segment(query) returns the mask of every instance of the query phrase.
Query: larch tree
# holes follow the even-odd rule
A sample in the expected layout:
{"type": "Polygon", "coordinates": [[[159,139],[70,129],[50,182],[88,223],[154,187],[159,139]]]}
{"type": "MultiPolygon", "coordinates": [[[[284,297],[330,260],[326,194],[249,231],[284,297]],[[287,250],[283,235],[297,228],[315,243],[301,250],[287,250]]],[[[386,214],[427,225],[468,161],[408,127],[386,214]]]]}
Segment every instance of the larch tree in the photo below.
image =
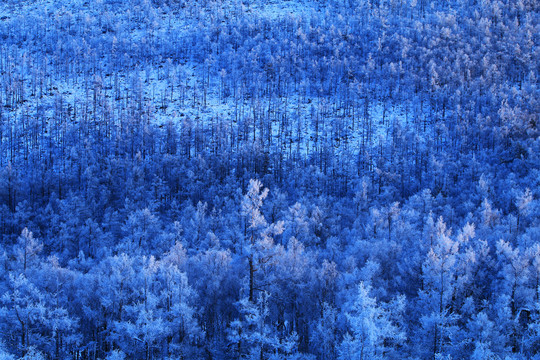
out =
{"type": "MultiPolygon", "coordinates": [[[[383,359],[387,357],[389,349],[389,343],[394,345],[402,343],[405,339],[405,335],[403,331],[399,326],[392,318],[390,311],[378,304],[376,299],[370,296],[370,287],[366,287],[362,281],[358,286],[356,295],[349,310],[345,313],[348,323],[348,332],[344,337],[339,349],[339,359],[346,360],[383,359]]],[[[398,313],[403,310],[405,303],[402,299],[395,304],[394,310],[398,313]]]]}
{"type": "Polygon", "coordinates": [[[18,242],[16,246],[15,252],[24,273],[26,273],[28,266],[35,265],[37,256],[43,249],[43,244],[33,237],[33,233],[26,228],[24,228],[21,234],[18,239],[18,242]]]}
{"type": "Polygon", "coordinates": [[[282,221],[269,225],[266,220],[260,209],[264,200],[268,194],[268,189],[262,189],[262,183],[258,180],[251,179],[249,183],[248,191],[244,196],[241,206],[241,212],[246,218],[246,241],[242,250],[248,258],[249,273],[248,296],[249,301],[254,302],[254,291],[260,289],[255,283],[255,273],[258,271],[262,272],[263,267],[270,265],[270,262],[274,256],[275,247],[272,236],[281,234],[283,231],[283,223],[282,221]]]}
{"type": "Polygon", "coordinates": [[[456,291],[457,281],[457,271],[459,255],[459,243],[451,238],[451,231],[447,228],[441,216],[435,226],[435,234],[432,244],[422,267],[423,277],[423,285],[419,295],[420,308],[422,313],[420,320],[422,328],[420,332],[422,339],[423,350],[432,357],[444,354],[448,351],[447,346],[454,330],[455,322],[457,318],[456,311],[452,306],[453,297],[456,291]]]}

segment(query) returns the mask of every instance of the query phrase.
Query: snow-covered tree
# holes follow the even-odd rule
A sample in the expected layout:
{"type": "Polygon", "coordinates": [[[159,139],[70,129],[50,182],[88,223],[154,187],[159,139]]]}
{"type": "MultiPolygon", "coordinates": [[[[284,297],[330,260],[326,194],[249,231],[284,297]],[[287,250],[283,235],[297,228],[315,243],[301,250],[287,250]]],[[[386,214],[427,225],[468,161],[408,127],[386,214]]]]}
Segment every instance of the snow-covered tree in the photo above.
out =
{"type": "Polygon", "coordinates": [[[247,238],[242,251],[245,252],[248,259],[249,270],[248,299],[253,302],[254,300],[254,292],[256,289],[255,278],[257,270],[260,274],[275,255],[275,245],[272,236],[281,234],[283,231],[283,221],[269,225],[260,210],[263,200],[268,196],[268,189],[262,189],[262,183],[258,180],[250,180],[248,191],[244,196],[241,205],[242,213],[246,218],[247,238]]]}
{"type": "MultiPolygon", "coordinates": [[[[360,282],[357,289],[357,293],[350,308],[345,314],[349,324],[349,330],[342,342],[339,349],[339,359],[381,359],[386,357],[392,346],[400,345],[405,339],[405,335],[403,331],[393,319],[389,309],[386,309],[378,304],[376,299],[369,295],[370,289],[360,282]]],[[[405,304],[402,298],[391,311],[398,313],[402,311],[405,304]]]]}

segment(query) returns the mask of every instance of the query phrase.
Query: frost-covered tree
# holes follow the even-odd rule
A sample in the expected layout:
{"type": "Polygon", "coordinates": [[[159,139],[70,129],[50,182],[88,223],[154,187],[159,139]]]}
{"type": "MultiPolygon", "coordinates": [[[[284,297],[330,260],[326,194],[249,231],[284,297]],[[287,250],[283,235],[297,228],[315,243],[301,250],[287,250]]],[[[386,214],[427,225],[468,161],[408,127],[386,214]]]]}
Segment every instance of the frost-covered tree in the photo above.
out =
{"type": "Polygon", "coordinates": [[[534,358],[538,352],[539,253],[539,186],[538,7],[535,1],[411,0],[290,1],[279,3],[260,0],[187,1],[181,0],[21,1],[0,1],[0,300],[0,338],[6,358],[88,359],[123,358],[230,358],[253,355],[259,358],[336,358],[340,349],[371,349],[370,357],[401,358],[534,358]],[[359,306],[354,307],[359,282],[364,283],[364,316],[371,308],[373,324],[384,320],[407,333],[407,340],[386,339],[375,325],[372,339],[359,330],[359,306]],[[245,331],[240,351],[234,350],[233,329],[245,331]],[[243,314],[261,314],[256,325],[243,314]]]}
{"type": "Polygon", "coordinates": [[[23,274],[9,274],[8,290],[4,293],[0,299],[2,303],[1,316],[10,327],[3,330],[8,331],[15,331],[16,335],[15,346],[20,351],[23,356],[29,352],[39,339],[39,331],[46,316],[46,307],[44,301],[44,294],[23,274]]]}
{"type": "Polygon", "coordinates": [[[311,341],[314,345],[314,352],[322,359],[335,359],[336,357],[338,340],[337,315],[337,310],[327,303],[323,303],[321,317],[314,323],[311,337],[311,341]]]}
{"type": "Polygon", "coordinates": [[[451,238],[451,232],[446,226],[441,216],[436,223],[434,239],[422,268],[423,276],[423,286],[419,293],[419,305],[421,313],[420,321],[422,329],[419,335],[422,340],[418,345],[422,347],[422,352],[433,357],[447,353],[453,334],[456,330],[457,310],[453,305],[453,297],[457,290],[458,274],[457,270],[459,258],[459,243],[451,238]]]}
{"type": "Polygon", "coordinates": [[[269,294],[266,292],[260,292],[255,303],[244,297],[237,303],[240,318],[231,322],[228,334],[229,346],[230,350],[235,358],[261,359],[276,358],[282,358],[287,359],[296,352],[295,350],[297,339],[297,335],[293,333],[284,339],[279,339],[275,329],[269,322],[269,294]]]}
{"type": "Polygon", "coordinates": [[[15,249],[16,255],[21,267],[22,267],[22,271],[26,273],[27,268],[31,265],[35,265],[38,260],[37,256],[43,249],[43,245],[41,242],[34,238],[33,233],[26,228],[24,228],[21,234],[18,239],[18,242],[15,249]]]}
{"type": "Polygon", "coordinates": [[[248,274],[249,278],[248,289],[248,299],[254,302],[254,291],[258,289],[255,280],[256,272],[263,272],[275,255],[275,246],[272,236],[281,234],[283,231],[283,221],[273,224],[268,224],[260,209],[264,200],[268,194],[268,189],[262,189],[262,183],[258,180],[250,180],[247,193],[244,195],[241,206],[242,215],[246,216],[246,227],[247,237],[242,251],[245,252],[248,259],[248,274]]]}
{"type": "Polygon", "coordinates": [[[400,299],[397,303],[393,304],[394,308],[392,310],[386,309],[378,304],[376,299],[369,295],[370,289],[360,282],[357,289],[357,293],[349,310],[345,313],[349,326],[349,330],[340,345],[339,354],[339,359],[374,359],[385,358],[391,350],[391,346],[397,346],[405,340],[405,335],[403,331],[395,321],[389,311],[393,311],[399,314],[402,311],[405,304],[404,299],[400,299]]]}
{"type": "Polygon", "coordinates": [[[159,262],[158,278],[160,282],[158,297],[158,302],[159,311],[163,319],[163,327],[167,336],[167,355],[176,354],[174,355],[194,356],[193,352],[193,346],[204,334],[198,322],[196,303],[196,294],[188,283],[188,279],[185,273],[181,272],[175,264],[159,262]]]}

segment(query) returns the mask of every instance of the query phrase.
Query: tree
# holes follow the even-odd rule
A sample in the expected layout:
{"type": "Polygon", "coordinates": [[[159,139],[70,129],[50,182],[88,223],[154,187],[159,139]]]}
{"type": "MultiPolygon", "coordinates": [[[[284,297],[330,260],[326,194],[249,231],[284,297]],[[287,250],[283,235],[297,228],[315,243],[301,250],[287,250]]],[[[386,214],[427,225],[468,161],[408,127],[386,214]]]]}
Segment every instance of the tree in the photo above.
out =
{"type": "Polygon", "coordinates": [[[197,205],[195,213],[190,221],[191,228],[194,230],[189,233],[193,233],[193,237],[190,248],[200,249],[204,246],[203,241],[208,231],[208,225],[207,212],[208,204],[204,202],[204,204],[199,201],[197,205]]]}
{"type": "Polygon", "coordinates": [[[338,314],[337,310],[329,304],[325,302],[323,304],[321,316],[314,324],[311,337],[311,341],[313,344],[313,351],[323,360],[336,358],[336,349],[338,342],[337,318],[338,314]]]}
{"type": "Polygon", "coordinates": [[[520,227],[520,221],[526,220],[528,215],[530,211],[530,205],[533,199],[532,193],[530,189],[526,188],[524,192],[518,195],[515,202],[518,211],[517,222],[518,231],[520,227]]]}
{"type": "Polygon", "coordinates": [[[286,229],[283,234],[284,240],[294,237],[300,241],[305,244],[309,244],[312,242],[310,238],[311,236],[309,227],[310,225],[310,219],[308,218],[306,209],[298,202],[290,207],[286,217],[286,229]]]}
{"type": "Polygon", "coordinates": [[[493,226],[497,221],[499,217],[499,212],[497,209],[493,209],[491,204],[486,197],[484,200],[482,203],[481,213],[483,225],[487,227],[492,228],[493,226]]]}
{"type": "Polygon", "coordinates": [[[502,350],[499,348],[505,341],[498,331],[495,323],[490,319],[485,311],[483,311],[476,314],[475,313],[467,324],[467,329],[466,334],[472,348],[468,348],[469,353],[472,351],[471,359],[496,359],[495,352],[492,350],[502,350]]]}
{"type": "Polygon", "coordinates": [[[79,319],[74,313],[75,306],[73,306],[71,299],[73,279],[78,275],[76,271],[64,268],[60,266],[58,258],[54,256],[50,256],[47,261],[42,263],[38,272],[34,277],[35,284],[38,284],[43,294],[43,300],[46,311],[42,320],[43,324],[41,331],[41,338],[44,343],[40,348],[47,354],[54,354],[55,358],[60,358],[67,355],[71,351],[80,343],[80,337],[77,333],[79,319]]]}
{"type": "Polygon", "coordinates": [[[38,241],[33,237],[33,233],[26,228],[24,228],[21,234],[18,239],[16,250],[16,254],[23,269],[23,272],[26,273],[27,267],[32,264],[35,264],[36,260],[36,256],[43,250],[43,244],[38,241]]]}
{"type": "Polygon", "coordinates": [[[110,351],[109,345],[119,346],[118,340],[114,335],[115,323],[123,321],[127,317],[126,308],[136,302],[136,293],[137,269],[134,259],[125,254],[108,257],[92,268],[86,276],[82,278],[79,287],[81,300],[90,333],[90,341],[95,344],[96,357],[110,351]],[[85,288],[89,288],[92,290],[87,292],[85,288]]]}
{"type": "Polygon", "coordinates": [[[163,319],[159,315],[154,309],[155,299],[150,295],[146,305],[142,303],[138,303],[126,306],[126,311],[129,321],[115,322],[115,331],[118,342],[122,348],[135,356],[140,358],[144,357],[146,360],[150,359],[156,345],[167,336],[170,330],[164,323],[163,319]],[[150,307],[149,309],[148,302],[150,302],[150,307]]]}
{"type": "Polygon", "coordinates": [[[19,333],[18,337],[20,340],[17,347],[20,349],[23,356],[29,351],[34,341],[33,334],[41,324],[46,312],[46,308],[44,304],[43,294],[39,291],[35,285],[28,280],[24,274],[16,275],[12,273],[9,276],[9,288],[7,292],[3,294],[0,300],[3,305],[0,313],[7,323],[11,325],[13,329],[17,329],[19,333]]]}
{"type": "Polygon", "coordinates": [[[430,353],[433,358],[446,352],[445,347],[451,335],[456,318],[455,310],[452,306],[452,301],[456,291],[459,243],[450,237],[451,231],[447,229],[441,216],[435,225],[436,231],[432,245],[422,267],[423,277],[423,286],[419,298],[422,313],[420,321],[422,326],[421,333],[423,352],[430,353]]]}
{"type": "Polygon", "coordinates": [[[126,235],[124,242],[119,246],[123,247],[127,245],[129,252],[140,251],[144,249],[151,249],[156,246],[155,241],[160,232],[160,223],[158,218],[147,208],[141,210],[137,210],[130,214],[125,225],[124,225],[123,229],[126,235]]]}
{"type": "Polygon", "coordinates": [[[231,323],[228,335],[231,351],[236,358],[244,358],[256,360],[262,360],[267,359],[269,355],[279,358],[286,359],[294,353],[294,349],[297,339],[295,332],[280,341],[274,328],[268,324],[269,310],[268,305],[269,294],[266,292],[260,292],[256,302],[254,303],[245,297],[240,300],[237,305],[241,317],[231,323]]]}
{"type": "Polygon", "coordinates": [[[15,360],[15,356],[11,354],[7,351],[2,343],[0,343],[0,360],[15,360]]]}
{"type": "Polygon", "coordinates": [[[517,320],[522,320],[522,316],[530,311],[531,301],[535,297],[536,289],[532,289],[527,286],[530,276],[529,257],[522,253],[519,248],[514,248],[506,241],[500,239],[497,243],[497,253],[499,261],[500,269],[499,275],[501,279],[500,287],[503,291],[501,296],[507,296],[510,310],[507,333],[510,344],[513,350],[517,352],[521,351],[521,340],[524,330],[517,320]]]}
{"type": "MultiPolygon", "coordinates": [[[[537,298],[534,303],[534,307],[531,312],[532,314],[531,318],[531,322],[528,326],[527,333],[527,337],[525,345],[526,354],[529,356],[540,353],[540,300],[537,298]]],[[[540,286],[537,291],[540,292],[540,286]]]]}
{"type": "MultiPolygon", "coordinates": [[[[198,253],[189,259],[189,264],[186,268],[190,283],[193,287],[193,291],[197,298],[198,319],[201,327],[205,329],[206,339],[212,339],[224,333],[226,327],[230,320],[234,315],[234,304],[237,300],[237,296],[240,286],[239,275],[233,267],[233,259],[231,251],[214,248],[206,250],[204,253],[198,253]]],[[[213,345],[209,348],[215,350],[215,346],[213,345]]]]}
{"type": "MultiPolygon", "coordinates": [[[[339,348],[339,358],[345,360],[360,359],[380,359],[384,358],[390,350],[390,346],[397,346],[405,340],[405,335],[403,331],[392,318],[390,311],[378,305],[376,299],[369,296],[370,287],[366,287],[362,281],[357,288],[357,293],[349,310],[345,313],[349,326],[349,331],[345,336],[339,348]]],[[[394,305],[393,311],[399,313],[403,310],[405,305],[404,298],[400,298],[394,305]]]]}
{"type": "Polygon", "coordinates": [[[283,231],[283,222],[281,221],[275,224],[268,225],[263,215],[260,210],[263,200],[268,196],[268,188],[261,191],[262,183],[258,180],[252,180],[249,181],[248,191],[244,196],[241,206],[242,211],[242,215],[246,216],[248,225],[246,230],[249,234],[248,240],[243,250],[247,254],[249,268],[248,272],[249,276],[249,301],[254,302],[254,291],[256,290],[255,279],[255,272],[262,271],[264,266],[268,266],[275,253],[274,244],[271,235],[280,235],[283,231]]]}
{"type": "Polygon", "coordinates": [[[190,357],[195,356],[192,352],[191,346],[204,336],[204,331],[200,328],[197,318],[196,297],[197,295],[188,283],[188,279],[186,273],[180,271],[179,266],[172,262],[167,260],[159,262],[157,276],[159,283],[159,288],[154,291],[159,300],[158,307],[164,322],[163,327],[168,330],[164,333],[167,335],[167,357],[171,354],[190,357]]]}

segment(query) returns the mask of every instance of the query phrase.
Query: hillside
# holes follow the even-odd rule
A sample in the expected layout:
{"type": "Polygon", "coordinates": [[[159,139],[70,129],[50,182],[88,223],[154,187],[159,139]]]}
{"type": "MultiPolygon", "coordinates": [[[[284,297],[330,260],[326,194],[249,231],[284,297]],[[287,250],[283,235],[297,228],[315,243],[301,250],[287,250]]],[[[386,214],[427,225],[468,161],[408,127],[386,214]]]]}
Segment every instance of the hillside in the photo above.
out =
{"type": "Polygon", "coordinates": [[[0,2],[0,359],[510,359],[535,358],[540,351],[540,153],[539,113],[540,6],[532,0],[390,0],[188,1],[176,0],[84,1],[38,0],[0,2]]]}

